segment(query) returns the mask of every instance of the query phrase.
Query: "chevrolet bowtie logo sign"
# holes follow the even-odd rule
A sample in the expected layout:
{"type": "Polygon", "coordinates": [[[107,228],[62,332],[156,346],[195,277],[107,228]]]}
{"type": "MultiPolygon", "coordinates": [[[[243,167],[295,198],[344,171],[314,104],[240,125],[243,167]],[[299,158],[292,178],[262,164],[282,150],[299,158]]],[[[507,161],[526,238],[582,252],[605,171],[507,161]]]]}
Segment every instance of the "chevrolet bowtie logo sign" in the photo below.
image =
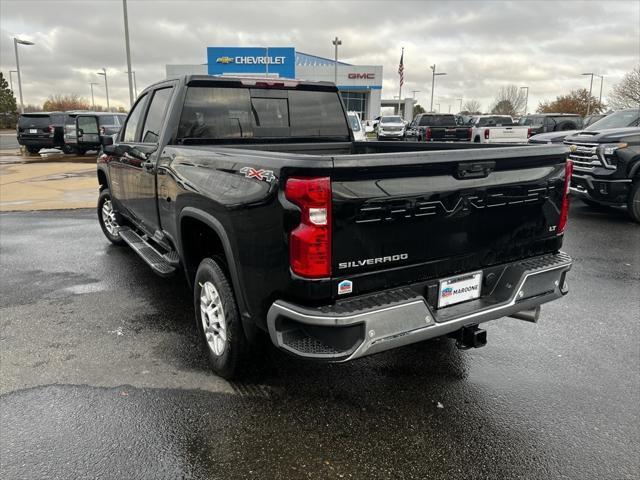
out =
{"type": "Polygon", "coordinates": [[[219,57],[216,59],[216,63],[227,64],[234,63],[234,58],[226,56],[222,56],[224,57],[219,57]]]}

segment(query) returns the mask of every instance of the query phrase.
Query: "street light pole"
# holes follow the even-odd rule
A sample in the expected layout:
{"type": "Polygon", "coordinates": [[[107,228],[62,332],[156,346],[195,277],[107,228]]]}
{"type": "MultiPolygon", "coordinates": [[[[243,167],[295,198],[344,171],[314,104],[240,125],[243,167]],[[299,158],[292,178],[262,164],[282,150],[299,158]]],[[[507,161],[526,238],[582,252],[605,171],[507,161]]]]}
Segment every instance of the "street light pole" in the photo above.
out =
{"type": "MultiPolygon", "coordinates": [[[[136,73],[135,71],[131,71],[131,72],[133,79],[133,85],[134,97],[134,101],[137,97],[137,88],[136,77],[136,73]]],[[[128,73],[128,71],[124,71],[124,73],[128,73]]]]}
{"type": "Polygon", "coordinates": [[[105,86],[106,97],[107,107],[107,111],[110,111],[110,107],[108,89],[107,72],[105,67],[102,68],[103,72],[97,72],[98,75],[104,76],[105,86]]]}
{"type": "Polygon", "coordinates": [[[459,100],[460,104],[459,112],[462,112],[462,106],[463,98],[459,98],[456,100],[459,100]]]}
{"type": "Polygon", "coordinates": [[[332,42],[335,48],[335,52],[334,71],[334,82],[337,86],[337,81],[338,61],[338,46],[342,44],[341,40],[336,36],[334,40],[332,42]]]}
{"type": "Polygon", "coordinates": [[[94,93],[93,89],[93,85],[98,85],[98,83],[94,82],[90,82],[91,93],[92,103],[92,108],[95,109],[94,93]]]}
{"type": "Polygon", "coordinates": [[[520,89],[525,89],[526,91],[525,104],[524,111],[524,115],[526,115],[527,114],[528,102],[529,87],[527,86],[521,86],[520,89]]]}
{"type": "Polygon", "coordinates": [[[22,90],[21,79],[21,75],[19,61],[18,48],[18,44],[25,45],[34,45],[34,43],[29,41],[19,39],[15,37],[13,38],[14,44],[15,53],[16,61],[16,68],[18,79],[18,84],[20,101],[20,105],[21,113],[24,113],[23,95],[22,90]]]}
{"type": "Polygon", "coordinates": [[[587,110],[586,116],[589,116],[590,112],[591,102],[592,89],[593,79],[594,73],[590,72],[591,73],[584,73],[581,75],[589,75],[590,77],[590,84],[588,101],[587,110]]]}
{"type": "Polygon", "coordinates": [[[435,76],[447,75],[445,74],[447,73],[436,73],[436,64],[433,65],[429,67],[432,69],[432,83],[431,96],[430,111],[433,111],[434,88],[435,86],[435,76]]]}
{"type": "Polygon", "coordinates": [[[440,113],[440,103],[438,103],[436,104],[438,108],[437,112],[440,113]]]}
{"type": "Polygon", "coordinates": [[[603,84],[604,76],[602,75],[594,75],[601,79],[600,91],[599,96],[599,106],[601,106],[602,92],[603,88],[603,84]]]}
{"type": "Polygon", "coordinates": [[[9,75],[10,89],[11,89],[13,94],[15,95],[15,92],[13,88],[12,75],[13,73],[17,73],[17,70],[11,70],[9,71],[9,75]]]}
{"type": "MultiPolygon", "coordinates": [[[[123,0],[124,25],[125,37],[125,42],[127,63],[128,77],[129,90],[130,102],[130,107],[133,106],[134,99],[132,78],[131,71],[131,61],[129,39],[128,17],[127,10],[127,4],[126,0],[123,0]]],[[[106,81],[106,73],[105,75],[105,83],[106,81]]]]}

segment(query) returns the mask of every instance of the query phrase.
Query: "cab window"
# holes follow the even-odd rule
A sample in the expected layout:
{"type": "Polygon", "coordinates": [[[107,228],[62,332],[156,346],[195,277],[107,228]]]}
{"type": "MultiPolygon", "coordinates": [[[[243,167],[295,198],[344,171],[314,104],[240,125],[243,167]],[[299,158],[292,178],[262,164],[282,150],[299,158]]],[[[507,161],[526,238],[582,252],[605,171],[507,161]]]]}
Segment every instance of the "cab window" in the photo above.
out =
{"type": "Polygon", "coordinates": [[[165,112],[171,95],[172,87],[155,90],[146,118],[142,132],[142,143],[154,143],[158,142],[161,128],[165,117],[165,112]]]}
{"type": "Polygon", "coordinates": [[[141,96],[137,103],[134,107],[129,116],[124,129],[123,138],[122,136],[123,142],[134,142],[138,141],[137,134],[139,124],[146,104],[146,100],[147,94],[146,95],[141,96]]]}

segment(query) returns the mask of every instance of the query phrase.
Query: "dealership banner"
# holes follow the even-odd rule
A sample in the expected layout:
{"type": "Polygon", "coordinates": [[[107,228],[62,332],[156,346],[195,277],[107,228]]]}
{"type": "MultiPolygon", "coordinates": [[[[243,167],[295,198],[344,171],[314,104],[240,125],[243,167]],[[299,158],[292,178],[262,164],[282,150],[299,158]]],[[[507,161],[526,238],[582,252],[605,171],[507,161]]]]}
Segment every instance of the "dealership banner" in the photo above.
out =
{"type": "Polygon", "coordinates": [[[212,75],[233,74],[262,74],[277,75],[284,78],[295,78],[295,49],[291,47],[207,47],[208,74],[212,75]]]}

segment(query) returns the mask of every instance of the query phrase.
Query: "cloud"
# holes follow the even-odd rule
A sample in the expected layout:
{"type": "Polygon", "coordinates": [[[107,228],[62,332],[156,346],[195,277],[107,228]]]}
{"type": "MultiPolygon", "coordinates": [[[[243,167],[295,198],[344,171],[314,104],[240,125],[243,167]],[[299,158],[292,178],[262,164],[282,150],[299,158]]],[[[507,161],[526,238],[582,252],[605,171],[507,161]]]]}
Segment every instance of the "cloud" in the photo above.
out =
{"type": "MultiPolygon", "coordinates": [[[[332,37],[341,37],[340,59],[352,63],[384,66],[383,96],[389,98],[398,93],[397,69],[401,47],[405,46],[405,92],[419,91],[416,96],[421,104],[428,105],[431,92],[431,63],[448,75],[436,78],[435,100],[444,110],[459,103],[456,98],[477,99],[488,109],[501,85],[530,86],[529,108],[533,110],[539,101],[567,93],[571,89],[588,87],[588,79],[580,74],[591,71],[605,75],[604,98],[615,83],[640,60],[640,4],[636,2],[474,2],[357,2],[254,2],[152,1],[128,0],[132,63],[139,89],[164,77],[166,63],[197,64],[206,62],[206,46],[251,46],[256,45],[293,46],[301,51],[331,58],[333,54],[332,37]]],[[[96,102],[104,103],[103,79],[94,73],[103,67],[108,68],[111,103],[128,106],[128,97],[122,4],[119,0],[59,1],[1,0],[0,5],[0,67],[5,74],[15,66],[12,37],[16,35],[35,41],[36,46],[20,48],[25,103],[41,103],[49,94],[74,93],[90,97],[89,82],[96,82],[96,102]]],[[[594,81],[594,91],[599,90],[599,81],[594,81]]]]}

